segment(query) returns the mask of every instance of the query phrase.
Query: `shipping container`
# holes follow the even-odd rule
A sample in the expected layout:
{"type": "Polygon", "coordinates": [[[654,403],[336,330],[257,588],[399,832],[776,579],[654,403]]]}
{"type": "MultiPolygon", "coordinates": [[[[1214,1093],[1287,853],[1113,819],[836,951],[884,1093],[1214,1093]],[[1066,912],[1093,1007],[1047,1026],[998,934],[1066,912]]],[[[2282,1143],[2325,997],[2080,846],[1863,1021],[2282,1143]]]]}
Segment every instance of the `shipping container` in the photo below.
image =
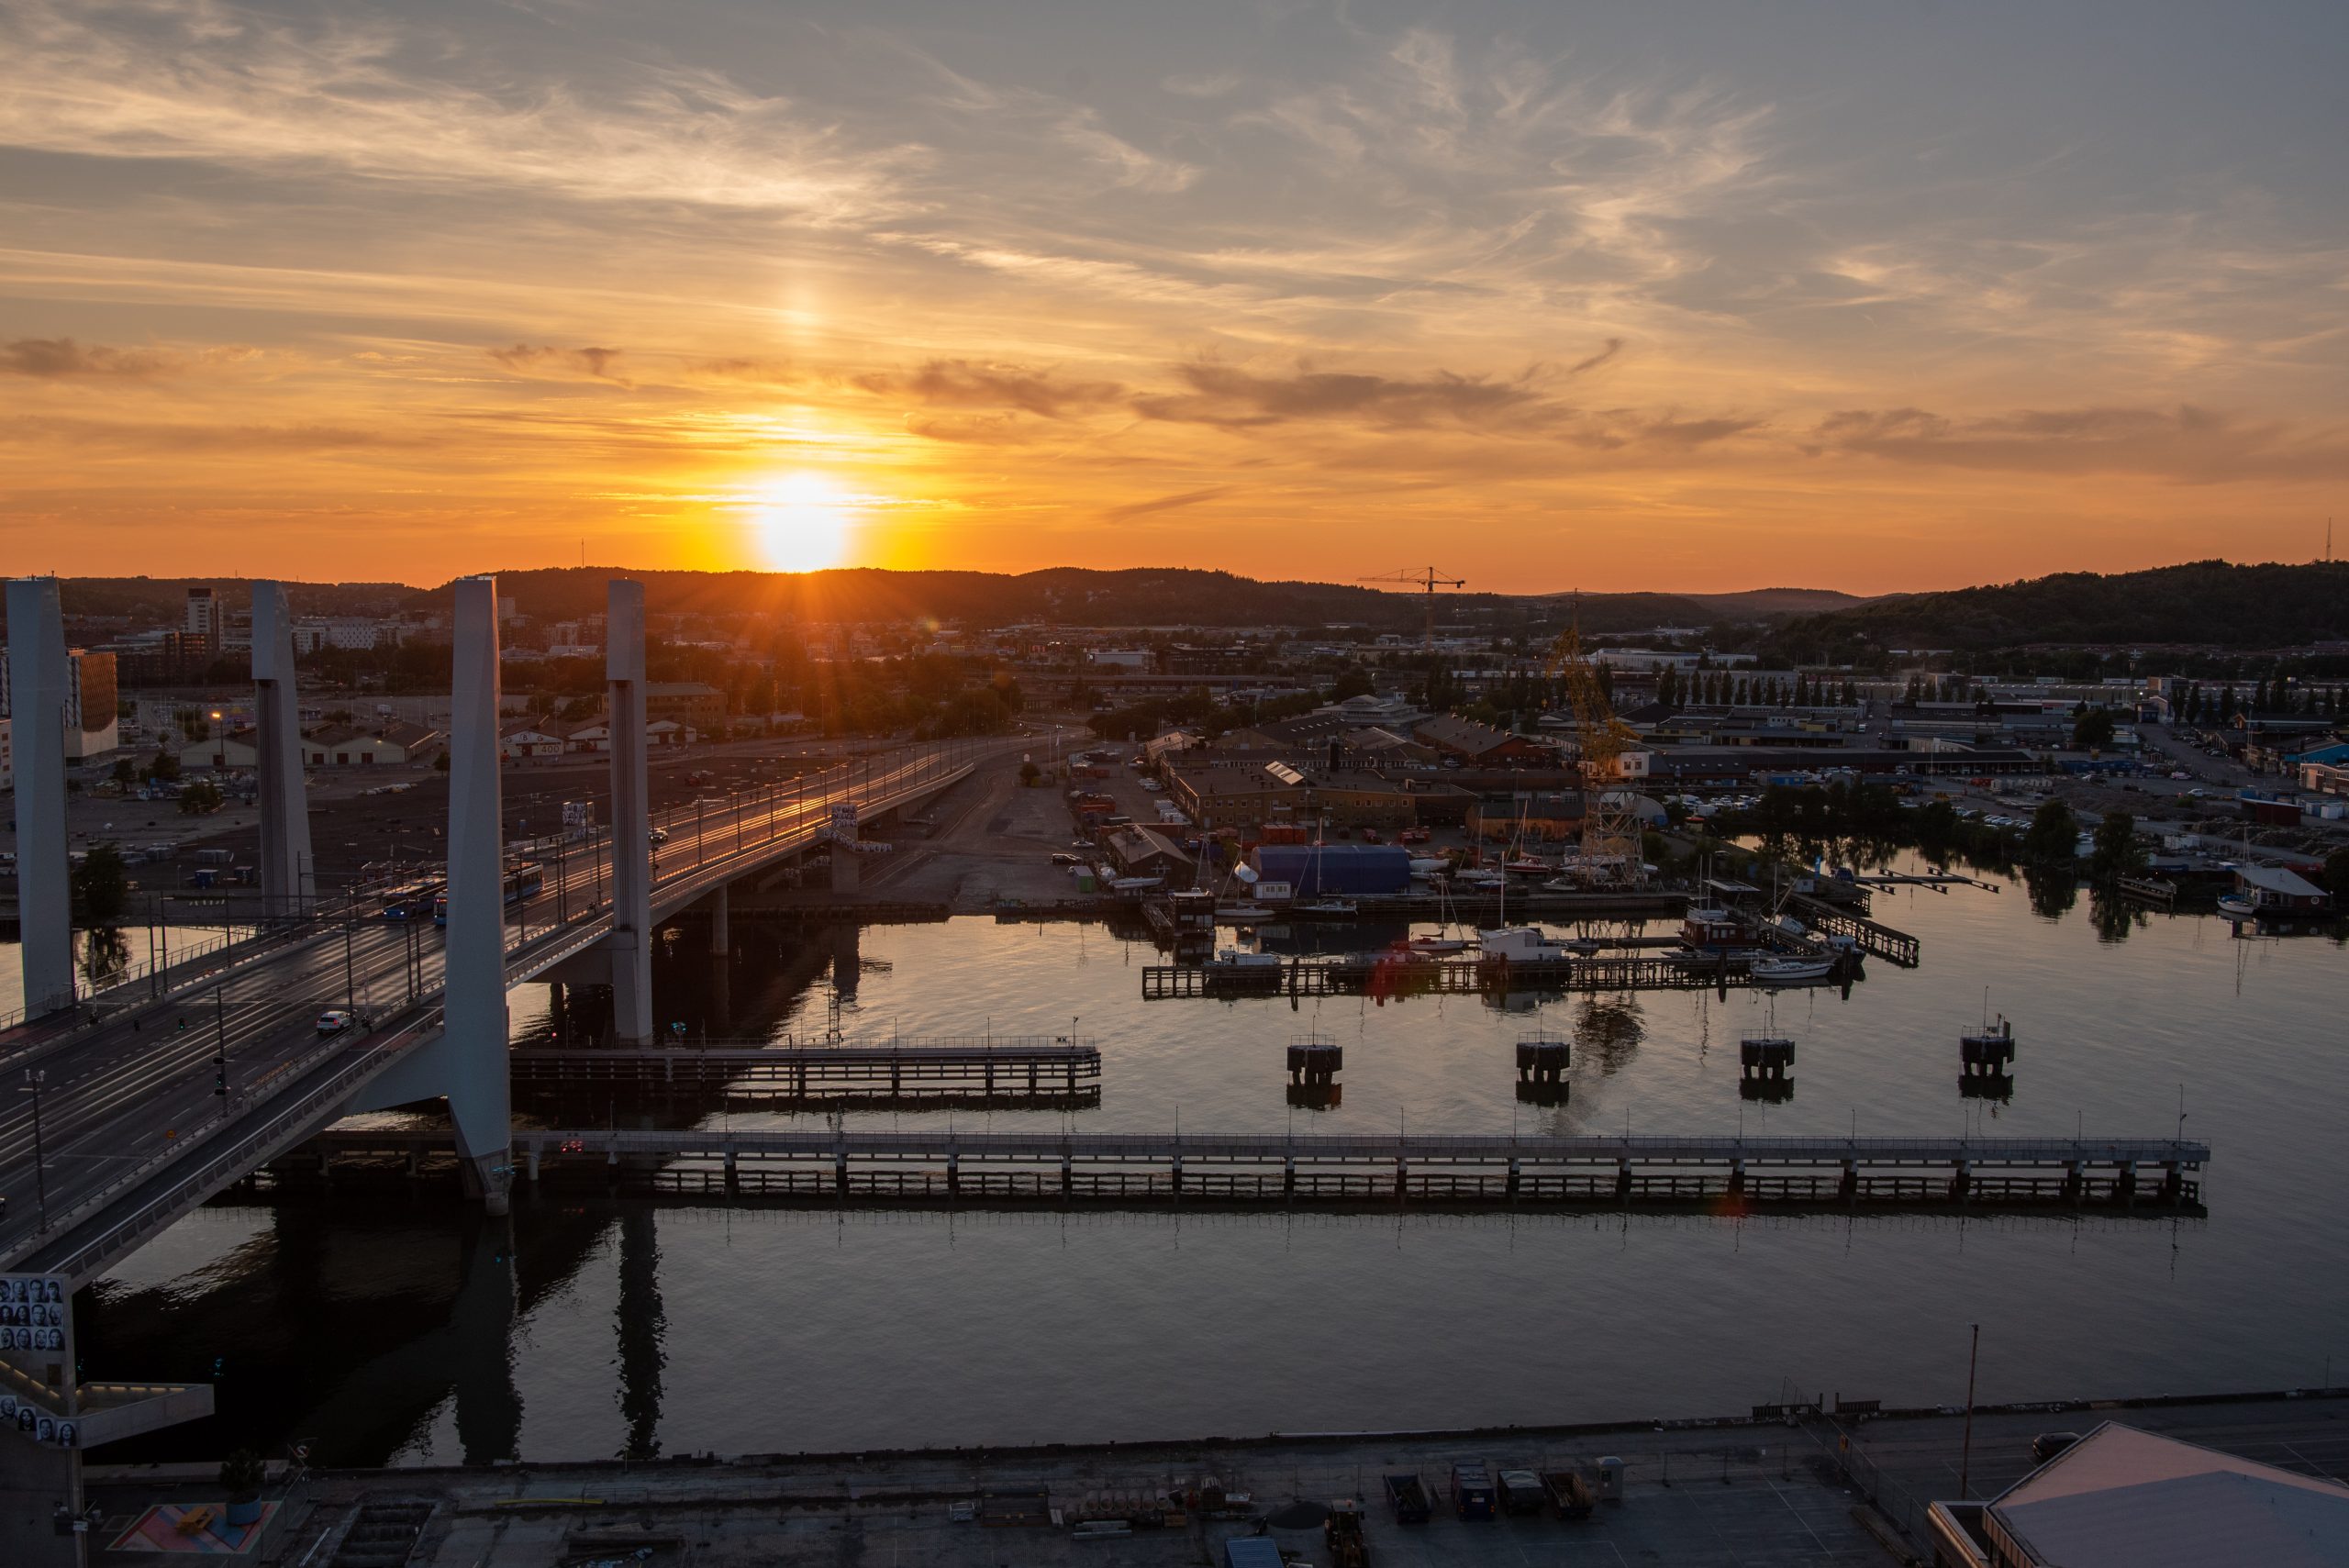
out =
{"type": "Polygon", "coordinates": [[[1308,898],[1330,894],[1356,896],[1396,895],[1408,891],[1411,854],[1400,846],[1344,844],[1300,845],[1264,843],[1251,852],[1250,862],[1264,879],[1290,883],[1297,897],[1308,898]]]}

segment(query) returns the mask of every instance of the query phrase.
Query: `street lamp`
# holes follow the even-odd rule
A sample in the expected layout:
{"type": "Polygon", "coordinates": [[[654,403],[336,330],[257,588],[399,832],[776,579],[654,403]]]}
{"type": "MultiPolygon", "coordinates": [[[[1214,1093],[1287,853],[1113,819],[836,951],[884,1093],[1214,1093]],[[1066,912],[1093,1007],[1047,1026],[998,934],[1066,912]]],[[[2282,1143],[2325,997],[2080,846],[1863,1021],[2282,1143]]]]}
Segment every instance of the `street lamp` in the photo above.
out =
{"type": "Polygon", "coordinates": [[[32,1116],[34,1137],[39,1229],[47,1229],[45,1170],[39,1107],[40,1089],[46,1079],[46,1071],[28,1068],[24,1072],[25,1085],[18,1092],[31,1095],[32,1116]]]}

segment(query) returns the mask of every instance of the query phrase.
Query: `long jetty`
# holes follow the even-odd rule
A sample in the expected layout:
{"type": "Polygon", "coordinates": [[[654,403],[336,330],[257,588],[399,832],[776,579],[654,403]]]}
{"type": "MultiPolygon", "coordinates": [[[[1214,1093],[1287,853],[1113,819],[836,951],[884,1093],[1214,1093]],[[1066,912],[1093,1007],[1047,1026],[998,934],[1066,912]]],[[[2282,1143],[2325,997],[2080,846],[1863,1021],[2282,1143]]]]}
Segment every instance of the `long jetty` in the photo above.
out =
{"type": "Polygon", "coordinates": [[[1098,1096],[1103,1064],[1097,1042],[1067,1037],[972,1037],[708,1047],[596,1048],[522,1048],[510,1053],[515,1090],[551,1094],[629,1090],[816,1101],[877,1098],[1046,1098],[1060,1100],[1098,1096]]]}
{"type": "MultiPolygon", "coordinates": [[[[1542,1136],[899,1131],[830,1129],[518,1129],[513,1145],[518,1172],[532,1183],[566,1174],[631,1178],[665,1191],[907,1201],[985,1197],[1080,1201],[1279,1200],[1293,1197],[1492,1205],[1542,1201],[1741,1198],[1755,1202],[2138,1206],[2141,1199],[2174,1206],[2196,1203],[2209,1145],[2177,1139],[2094,1139],[1610,1135],[1542,1136]]],[[[436,1129],[336,1129],[307,1146],[322,1168],[337,1157],[396,1155],[416,1162],[448,1142],[436,1129]]]]}

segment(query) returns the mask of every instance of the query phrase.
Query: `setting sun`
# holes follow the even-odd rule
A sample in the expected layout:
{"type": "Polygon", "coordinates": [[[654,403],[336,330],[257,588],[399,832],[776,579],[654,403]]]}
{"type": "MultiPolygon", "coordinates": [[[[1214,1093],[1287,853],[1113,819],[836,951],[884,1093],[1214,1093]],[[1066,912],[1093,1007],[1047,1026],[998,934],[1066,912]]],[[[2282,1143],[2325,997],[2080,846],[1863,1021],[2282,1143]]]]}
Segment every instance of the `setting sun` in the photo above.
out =
{"type": "Polygon", "coordinates": [[[777,570],[795,572],[818,571],[840,565],[847,552],[852,524],[850,499],[823,475],[804,473],[789,475],[761,486],[753,495],[750,509],[757,541],[767,564],[777,570]]]}

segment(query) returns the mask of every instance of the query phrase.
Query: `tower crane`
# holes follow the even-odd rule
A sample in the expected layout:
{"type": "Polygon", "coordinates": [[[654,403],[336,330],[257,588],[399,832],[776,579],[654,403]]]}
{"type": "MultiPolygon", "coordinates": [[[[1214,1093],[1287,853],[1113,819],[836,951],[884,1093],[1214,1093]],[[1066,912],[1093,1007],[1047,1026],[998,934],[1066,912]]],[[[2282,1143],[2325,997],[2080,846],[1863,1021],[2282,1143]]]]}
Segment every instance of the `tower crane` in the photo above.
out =
{"type": "Polygon", "coordinates": [[[1420,585],[1425,592],[1426,617],[1424,651],[1431,658],[1435,618],[1434,591],[1440,586],[1457,588],[1464,586],[1465,580],[1448,577],[1432,566],[1416,570],[1407,569],[1394,573],[1360,578],[1361,582],[1397,583],[1420,585]]]}
{"type": "Polygon", "coordinates": [[[1639,736],[1616,715],[1594,665],[1582,648],[1577,617],[1558,639],[1546,660],[1545,675],[1562,682],[1575,719],[1578,744],[1578,768],[1585,800],[1579,875],[1586,885],[1622,888],[1637,887],[1644,881],[1642,829],[1620,762],[1639,745],[1639,736]]]}

